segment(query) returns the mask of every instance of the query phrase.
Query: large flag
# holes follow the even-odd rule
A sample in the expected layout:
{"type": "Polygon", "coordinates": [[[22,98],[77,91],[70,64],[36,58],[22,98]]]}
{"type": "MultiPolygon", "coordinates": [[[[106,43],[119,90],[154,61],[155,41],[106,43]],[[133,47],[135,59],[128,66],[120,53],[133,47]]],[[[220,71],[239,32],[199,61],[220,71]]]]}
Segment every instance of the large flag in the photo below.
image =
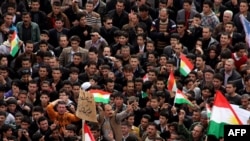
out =
{"type": "Polygon", "coordinates": [[[248,44],[250,48],[250,22],[244,17],[245,16],[241,14],[240,17],[245,33],[246,38],[245,36],[246,40],[246,41],[248,44]]]}
{"type": "Polygon", "coordinates": [[[213,135],[217,138],[223,137],[224,133],[224,125],[230,124],[233,125],[242,125],[242,121],[240,120],[239,116],[235,111],[227,100],[221,93],[220,91],[217,91],[216,94],[213,107],[212,106],[212,111],[209,124],[208,131],[208,135],[213,135]]]}
{"type": "Polygon", "coordinates": [[[16,31],[14,31],[12,35],[12,37],[10,43],[11,45],[10,54],[13,58],[18,52],[19,48],[19,43],[18,45],[19,41],[19,38],[16,31]]]}
{"type": "Polygon", "coordinates": [[[101,90],[90,90],[89,92],[93,94],[95,102],[104,103],[109,103],[110,98],[110,94],[112,93],[101,90]]]}
{"type": "Polygon", "coordinates": [[[82,135],[84,135],[84,139],[86,139],[83,141],[95,141],[95,139],[88,125],[84,122],[83,121],[84,127],[84,131],[83,129],[84,134],[82,135]]]}
{"type": "Polygon", "coordinates": [[[186,76],[193,70],[194,66],[183,53],[182,55],[181,53],[180,58],[180,73],[184,76],[186,76]]]}
{"type": "Polygon", "coordinates": [[[182,93],[182,90],[181,92],[178,88],[177,91],[175,95],[175,98],[174,103],[177,104],[188,104],[192,106],[193,104],[192,105],[191,101],[188,100],[187,96],[182,93]]]}
{"type": "Polygon", "coordinates": [[[167,83],[167,87],[169,91],[176,92],[177,91],[176,80],[175,80],[173,72],[171,71],[169,75],[168,82],[167,83]]]}

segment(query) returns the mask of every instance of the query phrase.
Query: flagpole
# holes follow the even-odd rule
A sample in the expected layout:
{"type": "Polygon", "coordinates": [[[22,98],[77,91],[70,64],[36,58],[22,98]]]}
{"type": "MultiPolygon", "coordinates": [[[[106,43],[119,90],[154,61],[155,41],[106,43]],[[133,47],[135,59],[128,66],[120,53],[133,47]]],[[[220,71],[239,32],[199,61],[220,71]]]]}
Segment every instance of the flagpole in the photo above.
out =
{"type": "Polygon", "coordinates": [[[82,120],[82,141],[85,141],[85,131],[84,130],[85,120],[82,120]]]}
{"type": "Polygon", "coordinates": [[[176,94],[176,92],[172,92],[175,94],[174,99],[173,107],[175,107],[176,94]]]}

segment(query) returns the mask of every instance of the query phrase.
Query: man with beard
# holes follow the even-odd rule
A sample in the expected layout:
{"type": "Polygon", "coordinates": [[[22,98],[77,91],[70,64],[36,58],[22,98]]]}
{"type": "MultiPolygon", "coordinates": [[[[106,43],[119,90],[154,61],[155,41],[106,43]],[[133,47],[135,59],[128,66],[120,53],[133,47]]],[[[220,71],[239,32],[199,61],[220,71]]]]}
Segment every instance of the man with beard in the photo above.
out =
{"type": "Polygon", "coordinates": [[[37,23],[31,21],[31,17],[30,13],[24,12],[22,15],[22,21],[17,23],[17,29],[19,38],[25,42],[25,44],[27,40],[30,40],[34,42],[38,42],[40,39],[40,30],[38,24],[35,24],[37,23]]]}

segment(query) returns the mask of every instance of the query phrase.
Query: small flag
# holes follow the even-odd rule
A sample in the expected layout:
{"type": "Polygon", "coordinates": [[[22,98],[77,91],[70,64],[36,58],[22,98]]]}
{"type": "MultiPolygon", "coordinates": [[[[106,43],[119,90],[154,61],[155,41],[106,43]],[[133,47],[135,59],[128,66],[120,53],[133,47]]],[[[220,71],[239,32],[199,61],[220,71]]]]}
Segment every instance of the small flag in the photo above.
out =
{"type": "Polygon", "coordinates": [[[169,75],[168,82],[167,83],[167,87],[169,91],[176,92],[177,91],[176,80],[175,80],[173,72],[171,71],[169,75]]]}
{"type": "Polygon", "coordinates": [[[245,33],[246,38],[245,36],[246,40],[246,41],[248,44],[250,48],[250,22],[244,17],[245,16],[241,14],[240,17],[245,33]]]}
{"type": "Polygon", "coordinates": [[[93,94],[94,96],[94,98],[95,102],[104,103],[109,103],[110,94],[112,93],[101,90],[90,90],[89,92],[93,94]]]}
{"type": "Polygon", "coordinates": [[[144,98],[148,97],[148,94],[146,92],[142,91],[141,94],[142,98],[144,98]]]}
{"type": "Polygon", "coordinates": [[[218,138],[223,137],[224,135],[224,125],[230,124],[231,125],[242,125],[242,123],[237,114],[232,107],[225,97],[222,95],[220,91],[217,91],[216,94],[213,106],[209,124],[208,131],[208,135],[213,135],[218,138]]]}
{"type": "Polygon", "coordinates": [[[143,78],[143,82],[145,82],[149,80],[148,78],[148,74],[145,74],[143,78]]]}
{"type": "Polygon", "coordinates": [[[180,72],[182,75],[186,77],[193,69],[195,67],[193,65],[184,54],[181,54],[180,57],[180,72]]]}
{"type": "Polygon", "coordinates": [[[83,125],[84,123],[84,135],[85,141],[95,141],[95,139],[88,125],[84,122],[83,125]]]}
{"type": "Polygon", "coordinates": [[[13,57],[18,53],[19,47],[19,43],[18,45],[19,41],[19,38],[16,31],[14,31],[12,35],[11,42],[10,41],[11,45],[10,55],[13,57]]]}
{"type": "Polygon", "coordinates": [[[187,96],[182,93],[182,90],[181,92],[178,88],[175,96],[175,98],[174,103],[177,104],[188,104],[192,106],[194,105],[192,104],[191,101],[188,100],[187,96]]]}

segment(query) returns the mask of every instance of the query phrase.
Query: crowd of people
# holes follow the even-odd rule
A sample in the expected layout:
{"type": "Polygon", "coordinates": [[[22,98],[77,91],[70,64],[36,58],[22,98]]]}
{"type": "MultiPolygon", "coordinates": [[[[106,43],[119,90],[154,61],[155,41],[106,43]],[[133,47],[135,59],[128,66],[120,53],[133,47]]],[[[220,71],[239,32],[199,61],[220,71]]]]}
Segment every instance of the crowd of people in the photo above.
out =
{"type": "Polygon", "coordinates": [[[250,21],[249,0],[1,0],[0,31],[0,141],[80,141],[82,137],[82,121],[76,114],[79,93],[81,88],[86,91],[93,89],[98,89],[111,93],[109,104],[96,103],[97,117],[98,123],[86,121],[96,141],[207,141],[223,140],[207,134],[209,119],[206,107],[212,108],[215,92],[219,90],[231,104],[235,104],[246,110],[250,110],[250,59],[249,48],[240,16],[242,15],[250,21]],[[173,71],[177,87],[192,102],[192,106],[185,104],[174,104],[175,92],[167,89],[169,75],[173,71]],[[181,55],[185,55],[195,67],[186,77],[179,72],[181,55]],[[13,54],[13,39],[17,37],[18,52],[13,54]]]}

